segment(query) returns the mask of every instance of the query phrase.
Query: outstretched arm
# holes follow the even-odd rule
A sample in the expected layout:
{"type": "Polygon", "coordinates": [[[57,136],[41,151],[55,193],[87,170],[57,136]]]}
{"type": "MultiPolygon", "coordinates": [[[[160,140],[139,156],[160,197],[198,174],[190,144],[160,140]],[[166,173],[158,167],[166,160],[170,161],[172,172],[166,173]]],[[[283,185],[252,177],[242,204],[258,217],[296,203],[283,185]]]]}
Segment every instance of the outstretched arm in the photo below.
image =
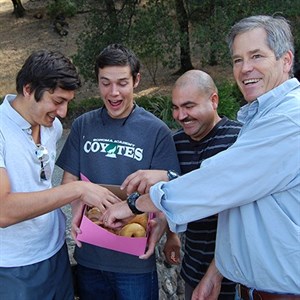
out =
{"type": "Polygon", "coordinates": [[[71,182],[47,190],[34,192],[12,192],[11,189],[9,177],[5,168],[0,168],[0,227],[5,227],[42,215],[67,204],[75,200],[79,200],[86,204],[101,207],[105,203],[115,203],[121,201],[118,197],[106,189],[96,184],[81,181],[71,182]]]}

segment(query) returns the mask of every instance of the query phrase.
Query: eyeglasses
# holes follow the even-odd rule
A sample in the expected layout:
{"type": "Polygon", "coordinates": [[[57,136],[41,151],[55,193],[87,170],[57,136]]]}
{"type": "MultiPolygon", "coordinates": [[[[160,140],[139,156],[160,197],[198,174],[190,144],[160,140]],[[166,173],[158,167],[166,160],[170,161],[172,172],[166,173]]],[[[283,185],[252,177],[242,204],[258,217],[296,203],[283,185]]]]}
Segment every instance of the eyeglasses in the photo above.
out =
{"type": "Polygon", "coordinates": [[[46,147],[40,144],[37,144],[37,148],[35,152],[37,158],[40,162],[41,166],[40,175],[40,180],[44,181],[49,179],[51,174],[50,166],[49,165],[47,169],[47,165],[49,161],[49,156],[48,151],[46,147]]]}

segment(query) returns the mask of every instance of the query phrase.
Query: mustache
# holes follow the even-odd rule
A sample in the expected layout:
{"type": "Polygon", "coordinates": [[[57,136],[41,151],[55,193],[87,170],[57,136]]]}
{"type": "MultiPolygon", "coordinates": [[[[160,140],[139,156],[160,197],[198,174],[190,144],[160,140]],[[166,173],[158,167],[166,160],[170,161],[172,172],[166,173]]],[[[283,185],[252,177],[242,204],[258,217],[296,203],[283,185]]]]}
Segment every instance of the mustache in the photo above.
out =
{"type": "Polygon", "coordinates": [[[185,118],[179,121],[182,122],[187,122],[192,121],[195,119],[188,117],[185,118]]]}

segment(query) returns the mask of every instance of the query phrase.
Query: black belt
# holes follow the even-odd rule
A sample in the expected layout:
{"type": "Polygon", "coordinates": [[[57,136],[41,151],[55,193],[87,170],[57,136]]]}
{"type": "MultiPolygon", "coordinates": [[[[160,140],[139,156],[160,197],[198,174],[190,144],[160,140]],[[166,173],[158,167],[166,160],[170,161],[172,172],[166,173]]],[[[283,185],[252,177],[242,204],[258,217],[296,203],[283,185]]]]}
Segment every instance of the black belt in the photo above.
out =
{"type": "Polygon", "coordinates": [[[254,289],[253,291],[249,288],[243,285],[239,284],[238,283],[237,288],[239,297],[243,299],[244,300],[251,300],[250,296],[252,292],[253,300],[300,300],[300,295],[285,294],[281,294],[271,293],[260,291],[254,289]]]}

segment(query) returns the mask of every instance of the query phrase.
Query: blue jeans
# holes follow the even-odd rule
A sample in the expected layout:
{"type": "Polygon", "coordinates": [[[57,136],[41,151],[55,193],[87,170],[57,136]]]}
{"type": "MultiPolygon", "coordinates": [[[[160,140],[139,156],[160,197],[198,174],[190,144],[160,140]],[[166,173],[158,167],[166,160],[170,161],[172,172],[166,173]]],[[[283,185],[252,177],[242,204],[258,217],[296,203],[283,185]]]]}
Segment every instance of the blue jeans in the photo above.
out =
{"type": "Polygon", "coordinates": [[[158,283],[157,272],[155,271],[148,273],[138,274],[120,273],[104,271],[88,268],[78,264],[77,269],[78,288],[80,300],[133,300],[158,300],[158,283]]]}

